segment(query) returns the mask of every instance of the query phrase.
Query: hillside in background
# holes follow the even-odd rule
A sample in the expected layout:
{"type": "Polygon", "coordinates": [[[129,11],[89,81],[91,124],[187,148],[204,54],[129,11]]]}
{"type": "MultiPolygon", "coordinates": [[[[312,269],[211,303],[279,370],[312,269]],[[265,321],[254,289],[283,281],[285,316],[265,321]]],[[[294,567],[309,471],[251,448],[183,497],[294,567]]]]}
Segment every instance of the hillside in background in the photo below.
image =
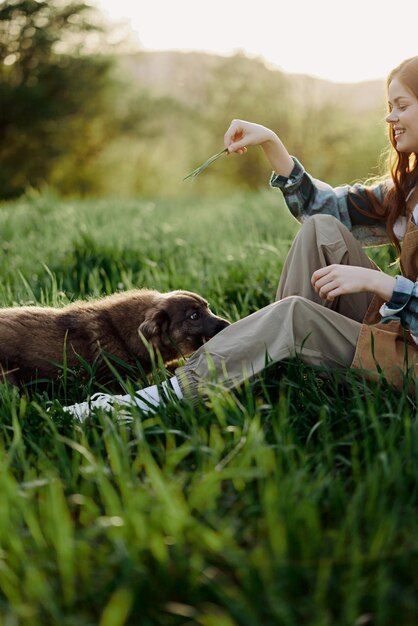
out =
{"type": "Polygon", "coordinates": [[[139,52],[131,54],[89,56],[76,54],[64,59],[52,51],[36,75],[30,65],[32,56],[28,57],[27,68],[16,63],[6,68],[0,76],[8,104],[0,121],[6,138],[0,149],[0,190],[3,198],[19,196],[28,189],[48,186],[65,195],[100,196],[159,196],[222,195],[235,189],[254,190],[267,185],[271,169],[261,150],[252,147],[243,158],[234,157],[218,161],[196,180],[183,182],[186,175],[223,147],[223,136],[232,119],[241,118],[262,124],[276,131],[292,154],[298,157],[311,174],[334,185],[379,175],[379,156],[387,142],[384,118],[385,97],[383,80],[353,84],[335,83],[307,76],[288,74],[258,58],[250,58],[241,53],[230,56],[174,52],[139,52]]]}
{"type": "Polygon", "coordinates": [[[180,184],[186,174],[222,148],[224,132],[233,118],[247,119],[270,127],[278,133],[292,154],[298,157],[313,175],[334,185],[379,175],[379,158],[386,143],[385,104],[385,85],[381,80],[353,84],[335,83],[309,76],[288,74],[268,65],[258,58],[250,58],[241,53],[231,56],[161,51],[157,52],[144,52],[118,57],[118,77],[127,83],[134,96],[129,106],[134,122],[128,141],[123,142],[124,158],[137,165],[118,177],[119,182],[124,178],[124,188],[140,193],[152,193],[156,186],[163,195],[180,195],[194,193],[223,193],[239,185],[244,188],[253,189],[266,184],[270,169],[260,150],[253,149],[243,158],[235,158],[211,166],[199,180],[187,185],[180,184]]]}
{"type": "Polygon", "coordinates": [[[249,57],[241,52],[230,56],[162,51],[127,53],[106,44],[106,30],[83,2],[70,4],[55,0],[40,3],[21,0],[7,0],[0,4],[0,58],[0,91],[3,105],[0,109],[0,199],[15,198],[32,189],[52,188],[63,195],[102,196],[180,196],[229,193],[233,189],[254,190],[264,184],[271,171],[261,149],[252,148],[244,158],[225,158],[212,166],[197,181],[182,183],[187,174],[222,148],[224,134],[232,119],[239,118],[253,121],[275,130],[288,148],[314,176],[333,184],[366,178],[378,173],[376,165],[386,141],[383,80],[354,84],[338,84],[308,76],[288,74],[258,58],[249,57]],[[93,49],[86,45],[88,34],[94,34],[102,44],[93,49]]]}
{"type": "MultiPolygon", "coordinates": [[[[159,96],[170,96],[186,102],[201,101],[207,82],[213,74],[232,59],[240,58],[243,64],[262,74],[266,84],[266,92],[272,75],[278,75],[288,82],[295,96],[309,99],[310,103],[317,105],[328,103],[345,106],[356,112],[362,112],[384,108],[385,102],[385,86],[383,81],[378,80],[355,83],[337,83],[302,74],[289,74],[265,62],[260,58],[251,58],[239,53],[234,58],[197,52],[181,52],[169,51],[143,52],[121,57],[122,68],[129,80],[134,80],[139,87],[148,89],[159,96]]],[[[246,87],[251,92],[251,84],[246,87]]]]}

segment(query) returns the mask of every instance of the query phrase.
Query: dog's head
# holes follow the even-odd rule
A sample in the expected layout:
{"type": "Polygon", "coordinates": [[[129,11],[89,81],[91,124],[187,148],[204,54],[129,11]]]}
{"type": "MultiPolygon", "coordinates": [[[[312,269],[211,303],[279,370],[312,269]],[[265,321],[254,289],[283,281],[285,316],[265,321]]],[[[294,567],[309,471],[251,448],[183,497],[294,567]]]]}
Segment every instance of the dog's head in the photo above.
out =
{"type": "Polygon", "coordinates": [[[207,301],[197,294],[186,291],[174,291],[161,295],[156,305],[139,327],[139,331],[154,347],[158,348],[164,359],[172,359],[179,354],[187,355],[193,352],[206,341],[229,325],[228,321],[215,315],[211,312],[207,301]]]}

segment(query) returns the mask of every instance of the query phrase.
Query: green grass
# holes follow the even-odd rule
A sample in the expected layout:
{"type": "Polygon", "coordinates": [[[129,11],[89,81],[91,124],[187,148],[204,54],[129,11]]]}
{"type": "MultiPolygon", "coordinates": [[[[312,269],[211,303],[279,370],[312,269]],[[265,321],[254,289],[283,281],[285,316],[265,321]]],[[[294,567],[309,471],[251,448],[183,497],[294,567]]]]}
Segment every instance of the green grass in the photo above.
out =
{"type": "MultiPolygon", "coordinates": [[[[324,378],[319,370],[294,362],[267,368],[264,376],[232,394],[214,385],[207,400],[196,406],[171,403],[156,416],[143,418],[137,415],[129,427],[100,412],[80,427],[59,409],[58,402],[72,402],[97,389],[93,377],[82,385],[76,379],[64,378],[49,392],[32,389],[23,394],[8,385],[0,385],[0,624],[15,626],[136,626],[411,626],[418,621],[418,430],[415,401],[387,387],[383,379],[371,386],[350,376],[324,378]]],[[[210,301],[214,311],[235,320],[272,301],[283,261],[297,227],[272,191],[217,200],[62,201],[51,195],[33,196],[0,207],[0,305],[5,306],[32,303],[62,305],[73,299],[141,286],[164,290],[183,288],[198,291],[210,301]]],[[[373,256],[384,264],[388,252],[374,249],[373,256]]]]}

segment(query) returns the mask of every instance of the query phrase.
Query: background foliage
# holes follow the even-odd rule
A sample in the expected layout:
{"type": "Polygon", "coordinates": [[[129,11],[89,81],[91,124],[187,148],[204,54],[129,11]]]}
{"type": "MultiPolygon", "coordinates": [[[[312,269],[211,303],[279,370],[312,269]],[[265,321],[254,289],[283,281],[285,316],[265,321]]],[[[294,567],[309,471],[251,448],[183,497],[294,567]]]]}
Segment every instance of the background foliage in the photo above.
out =
{"type": "MultiPolygon", "coordinates": [[[[222,147],[224,133],[232,118],[251,119],[275,129],[293,152],[315,176],[334,184],[353,181],[377,172],[376,165],[385,141],[383,114],[384,95],[382,83],[376,82],[359,85],[339,85],[301,76],[292,76],[241,54],[223,58],[203,54],[161,53],[121,53],[108,44],[109,29],[95,10],[81,2],[63,2],[59,0],[4,0],[0,4],[0,135],[0,197],[16,197],[30,188],[52,187],[62,194],[132,196],[139,194],[171,196],[193,195],[189,184],[181,184],[185,175],[222,147]]],[[[245,159],[229,159],[208,172],[200,186],[201,192],[219,194],[240,185],[245,189],[257,189],[268,176],[268,168],[259,150],[252,150],[245,159]]]]}

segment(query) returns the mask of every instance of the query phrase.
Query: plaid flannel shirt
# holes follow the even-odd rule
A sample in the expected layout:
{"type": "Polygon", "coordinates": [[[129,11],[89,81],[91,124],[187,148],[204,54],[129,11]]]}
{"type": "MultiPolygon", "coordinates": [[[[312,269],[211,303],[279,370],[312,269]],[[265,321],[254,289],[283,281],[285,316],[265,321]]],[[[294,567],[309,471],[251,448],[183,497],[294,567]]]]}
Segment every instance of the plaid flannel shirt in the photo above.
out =
{"type": "MultiPolygon", "coordinates": [[[[334,188],[327,184],[310,176],[296,158],[292,156],[294,167],[288,178],[273,173],[270,180],[270,185],[281,190],[289,210],[298,221],[302,222],[314,214],[328,214],[334,216],[345,225],[360,242],[364,246],[381,245],[389,242],[385,226],[380,222],[372,217],[367,216],[360,212],[358,207],[370,210],[370,203],[365,192],[366,186],[360,183],[339,186],[334,188]]],[[[396,283],[391,299],[381,307],[380,312],[383,322],[393,319],[400,320],[403,326],[409,330],[414,340],[418,345],[418,284],[402,276],[396,276],[396,283]]],[[[367,188],[381,201],[392,181],[383,181],[367,188]]]]}

